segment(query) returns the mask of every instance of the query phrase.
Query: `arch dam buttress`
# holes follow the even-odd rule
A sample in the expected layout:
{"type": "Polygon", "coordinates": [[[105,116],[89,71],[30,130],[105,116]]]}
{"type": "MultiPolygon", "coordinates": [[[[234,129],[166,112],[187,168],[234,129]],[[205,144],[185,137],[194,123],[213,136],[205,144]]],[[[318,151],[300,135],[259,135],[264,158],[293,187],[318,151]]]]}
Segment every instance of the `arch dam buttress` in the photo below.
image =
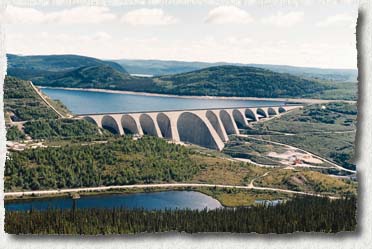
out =
{"type": "Polygon", "coordinates": [[[304,107],[300,105],[283,105],[281,106],[240,107],[234,108],[226,108],[204,109],[151,112],[121,113],[109,113],[81,114],[74,117],[77,119],[83,119],[95,124],[99,127],[118,135],[127,135],[127,134],[155,136],[177,142],[192,143],[204,147],[219,150],[223,150],[225,142],[229,141],[228,135],[235,134],[239,134],[239,130],[250,126],[250,123],[278,116],[293,109],[304,107]]]}

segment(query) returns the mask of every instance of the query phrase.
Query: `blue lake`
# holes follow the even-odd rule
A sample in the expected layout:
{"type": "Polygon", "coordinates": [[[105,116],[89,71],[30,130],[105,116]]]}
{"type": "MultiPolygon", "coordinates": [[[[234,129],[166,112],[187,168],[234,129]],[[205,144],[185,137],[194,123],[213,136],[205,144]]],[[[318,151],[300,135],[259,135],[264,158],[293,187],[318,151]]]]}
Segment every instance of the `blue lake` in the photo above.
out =
{"type": "Polygon", "coordinates": [[[133,112],[156,111],[179,110],[217,108],[242,107],[246,107],[265,106],[269,105],[274,106],[282,105],[285,103],[281,101],[249,100],[225,99],[211,99],[191,98],[156,96],[148,96],[137,94],[112,93],[77,90],[73,90],[50,88],[41,88],[42,92],[53,99],[58,99],[64,103],[70,111],[75,114],[96,113],[119,112],[133,112]]]}
{"type": "MultiPolygon", "coordinates": [[[[79,199],[76,200],[76,208],[118,208],[123,207],[132,209],[135,208],[143,208],[148,210],[173,209],[187,209],[201,210],[205,208],[210,209],[215,209],[223,206],[215,199],[207,195],[193,191],[165,191],[163,192],[143,193],[127,194],[123,194],[91,196],[83,196],[79,199]]],[[[49,208],[67,209],[72,208],[73,200],[67,196],[63,198],[58,198],[34,200],[28,200],[5,204],[5,209],[8,211],[30,210],[32,208],[35,210],[45,210],[49,208]]]]}

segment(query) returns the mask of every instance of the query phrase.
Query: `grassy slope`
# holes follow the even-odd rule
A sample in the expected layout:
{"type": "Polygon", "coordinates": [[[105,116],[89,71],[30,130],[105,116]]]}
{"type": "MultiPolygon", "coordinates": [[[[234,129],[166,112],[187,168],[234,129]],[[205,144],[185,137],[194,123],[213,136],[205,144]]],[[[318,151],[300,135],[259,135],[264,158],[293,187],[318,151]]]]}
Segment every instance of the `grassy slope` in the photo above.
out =
{"type": "Polygon", "coordinates": [[[272,171],[264,177],[259,178],[255,181],[255,185],[260,186],[278,188],[283,188],[291,190],[309,192],[319,192],[325,194],[356,194],[357,184],[349,180],[340,179],[340,178],[331,177],[321,173],[309,170],[295,170],[281,169],[277,169],[272,171]]]}
{"type": "Polygon", "coordinates": [[[267,143],[262,141],[252,140],[248,138],[232,137],[232,139],[228,142],[223,150],[223,152],[232,157],[237,158],[241,158],[248,159],[254,162],[261,164],[268,165],[277,166],[281,165],[280,160],[275,158],[269,157],[266,154],[272,151],[279,153],[284,153],[287,149],[283,146],[278,146],[267,143]]]}
{"type": "Polygon", "coordinates": [[[262,138],[284,143],[298,147],[314,153],[326,158],[348,168],[354,169],[356,167],[352,164],[352,160],[354,153],[354,145],[356,125],[356,117],[357,113],[356,104],[338,103],[331,103],[324,105],[326,109],[322,109],[321,105],[313,105],[305,107],[303,110],[297,110],[266,122],[256,124],[253,131],[246,132],[260,134],[270,134],[262,138]],[[277,134],[277,132],[290,133],[295,134],[291,136],[277,134]],[[336,131],[341,133],[332,133],[336,131]]]}
{"type": "Polygon", "coordinates": [[[315,98],[323,99],[336,100],[352,100],[356,101],[358,98],[358,83],[356,82],[327,82],[327,81],[322,84],[324,84],[331,87],[333,89],[326,90],[322,92],[316,93],[314,93],[308,97],[315,98]]]}

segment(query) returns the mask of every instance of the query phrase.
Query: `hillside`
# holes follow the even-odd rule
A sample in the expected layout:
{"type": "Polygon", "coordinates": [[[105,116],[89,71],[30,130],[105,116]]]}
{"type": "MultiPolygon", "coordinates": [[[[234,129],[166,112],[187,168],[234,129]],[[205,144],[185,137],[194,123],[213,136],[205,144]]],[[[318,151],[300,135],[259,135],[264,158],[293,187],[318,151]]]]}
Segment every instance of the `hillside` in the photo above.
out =
{"type": "Polygon", "coordinates": [[[165,76],[155,77],[154,80],[158,86],[162,88],[164,92],[168,92],[176,94],[189,95],[229,96],[252,97],[304,97],[330,88],[317,82],[287,74],[283,74],[259,68],[251,67],[227,66],[216,66],[192,72],[165,76]]]}
{"type": "Polygon", "coordinates": [[[138,60],[123,59],[119,60],[113,60],[122,66],[131,74],[141,74],[157,76],[182,73],[189,72],[209,67],[223,65],[227,63],[218,63],[196,62],[175,61],[169,60],[138,60]]]}
{"type": "Polygon", "coordinates": [[[287,73],[306,78],[324,81],[329,81],[338,83],[343,82],[350,82],[357,83],[358,71],[354,69],[333,69],[325,68],[303,67],[299,67],[283,65],[258,64],[249,64],[249,66],[257,67],[266,69],[271,70],[275,72],[282,73],[287,73]]]}
{"type": "Polygon", "coordinates": [[[17,77],[21,79],[28,80],[34,80],[41,76],[51,75],[57,72],[67,71],[75,69],[82,67],[95,66],[109,66],[122,73],[127,73],[124,68],[115,62],[105,61],[90,57],[75,55],[44,55],[26,56],[22,56],[11,54],[7,54],[8,65],[7,72],[8,75],[17,77]]]}
{"type": "Polygon", "coordinates": [[[34,82],[39,85],[59,87],[88,88],[97,88],[147,92],[182,95],[192,95],[256,97],[302,97],[328,89],[330,88],[317,82],[304,79],[287,74],[276,73],[268,70],[251,67],[223,66],[213,67],[187,73],[149,78],[143,77],[135,77],[120,72],[108,66],[89,66],[67,71],[53,73],[37,79],[34,82]]]}
{"type": "MultiPolygon", "coordinates": [[[[19,78],[33,81],[36,85],[59,87],[86,88],[95,88],[121,90],[184,95],[193,95],[255,97],[292,97],[296,98],[317,96],[321,98],[326,92],[331,98],[339,96],[332,96],[332,92],[338,87],[333,84],[324,84],[320,81],[300,77],[286,73],[279,73],[269,70],[255,67],[224,65],[205,68],[190,72],[151,77],[139,77],[129,75],[123,67],[116,63],[104,61],[88,57],[73,55],[27,56],[20,56],[8,54],[8,75],[15,76],[19,78]]],[[[174,65],[180,70],[192,69],[202,66],[207,66],[209,63],[193,63],[184,68],[181,64],[174,65]]]]}
{"type": "Polygon", "coordinates": [[[35,82],[39,85],[49,85],[57,87],[68,87],[91,88],[114,87],[123,82],[130,77],[128,74],[122,73],[109,66],[103,65],[97,66],[86,66],[71,70],[53,73],[40,78],[35,82]]]}
{"type": "Polygon", "coordinates": [[[140,91],[150,91],[155,86],[151,78],[130,76],[129,74],[120,72],[109,66],[103,65],[98,66],[93,66],[81,67],[76,69],[48,74],[34,79],[35,84],[43,86],[61,87],[78,88],[89,88],[108,89],[117,90],[140,91]]]}
{"type": "Polygon", "coordinates": [[[138,60],[122,59],[120,60],[114,60],[119,64],[125,68],[130,74],[143,74],[159,76],[173,74],[184,73],[215,66],[227,65],[246,66],[256,67],[266,69],[280,73],[287,73],[306,78],[313,79],[336,82],[357,82],[357,77],[358,73],[357,70],[351,69],[333,69],[309,67],[301,67],[282,65],[258,64],[248,64],[234,63],[218,62],[214,63],[200,62],[174,61],[170,60],[138,60]]]}
{"type": "Polygon", "coordinates": [[[51,110],[34,90],[29,82],[12,77],[6,76],[4,82],[4,105],[5,119],[7,124],[12,122],[34,120],[39,119],[58,118],[57,114],[52,110],[51,110]]]}

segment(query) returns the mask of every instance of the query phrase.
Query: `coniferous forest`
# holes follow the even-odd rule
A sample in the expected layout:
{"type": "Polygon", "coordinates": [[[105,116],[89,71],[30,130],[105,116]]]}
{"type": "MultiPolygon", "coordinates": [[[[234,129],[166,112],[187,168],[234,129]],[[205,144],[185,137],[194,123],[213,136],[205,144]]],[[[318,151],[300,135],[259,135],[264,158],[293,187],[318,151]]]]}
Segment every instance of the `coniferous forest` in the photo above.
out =
{"type": "Polygon", "coordinates": [[[234,208],[226,208],[211,210],[163,210],[151,211],[140,209],[67,209],[63,210],[53,209],[46,211],[7,211],[5,218],[5,232],[12,234],[116,234],[147,232],[160,232],[173,231],[194,233],[201,232],[227,232],[246,233],[250,232],[263,233],[289,233],[298,231],[336,233],[342,231],[354,231],[356,226],[356,198],[354,197],[332,200],[328,198],[310,197],[297,197],[284,203],[274,206],[268,205],[234,208]]]}

